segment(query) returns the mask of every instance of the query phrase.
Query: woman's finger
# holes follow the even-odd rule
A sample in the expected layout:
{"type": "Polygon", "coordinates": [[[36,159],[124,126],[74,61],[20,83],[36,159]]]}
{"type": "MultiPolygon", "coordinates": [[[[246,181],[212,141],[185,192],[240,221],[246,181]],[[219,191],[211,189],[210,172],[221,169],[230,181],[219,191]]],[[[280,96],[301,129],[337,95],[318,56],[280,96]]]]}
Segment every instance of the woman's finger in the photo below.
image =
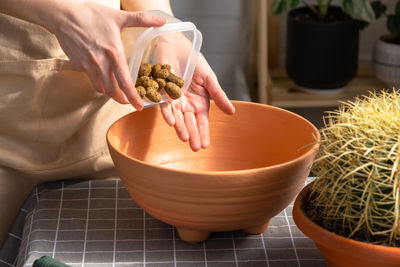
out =
{"type": "Polygon", "coordinates": [[[117,82],[111,68],[111,66],[106,63],[101,66],[99,66],[99,72],[98,74],[103,87],[106,93],[109,97],[122,104],[129,104],[129,102],[123,95],[119,89],[117,82]]]}
{"type": "Polygon", "coordinates": [[[208,110],[207,112],[203,112],[196,114],[197,125],[199,132],[201,144],[201,147],[204,149],[208,147],[210,143],[210,139],[209,122],[209,117],[208,110]]]}
{"type": "Polygon", "coordinates": [[[221,87],[214,72],[210,71],[206,78],[205,83],[204,85],[208,92],[215,102],[216,105],[224,112],[231,115],[235,113],[235,109],[234,107],[221,87]]]}
{"type": "Polygon", "coordinates": [[[189,134],[184,121],[184,117],[182,112],[178,109],[173,109],[174,119],[175,117],[175,122],[174,127],[177,134],[180,139],[185,142],[189,140],[189,134]]]}
{"type": "Polygon", "coordinates": [[[200,137],[197,125],[196,118],[196,117],[193,112],[185,112],[184,115],[184,121],[190,137],[189,138],[190,146],[193,151],[198,151],[201,147],[200,137]]]}
{"type": "Polygon", "coordinates": [[[84,70],[88,76],[95,90],[96,91],[100,93],[104,94],[105,92],[100,81],[99,75],[91,70],[84,70]]]}
{"type": "Polygon", "coordinates": [[[132,81],[131,75],[129,70],[124,52],[122,46],[111,52],[110,50],[109,55],[110,60],[113,71],[113,75],[115,78],[119,88],[122,90],[125,99],[135,107],[139,111],[143,109],[143,104],[141,99],[136,90],[132,81]]]}
{"type": "Polygon", "coordinates": [[[110,78],[112,82],[113,86],[114,89],[115,87],[115,95],[114,99],[118,99],[118,102],[122,104],[130,104],[130,102],[127,98],[123,91],[119,88],[118,83],[114,74],[114,73],[111,72],[110,74],[110,78]]]}
{"type": "Polygon", "coordinates": [[[122,16],[122,27],[150,27],[155,26],[155,27],[164,25],[166,21],[166,19],[165,18],[153,16],[145,13],[139,12],[132,12],[124,11],[125,16],[122,16]]]}
{"type": "Polygon", "coordinates": [[[231,115],[235,113],[235,108],[229,100],[219,83],[217,77],[206,60],[202,54],[200,54],[197,66],[195,71],[203,74],[200,76],[204,77],[203,81],[203,85],[209,94],[214,100],[216,105],[224,112],[231,115]]]}
{"type": "Polygon", "coordinates": [[[163,102],[165,103],[161,103],[160,106],[161,112],[165,121],[166,121],[168,125],[173,126],[175,125],[175,120],[174,116],[172,112],[172,108],[170,102],[163,102]]]}

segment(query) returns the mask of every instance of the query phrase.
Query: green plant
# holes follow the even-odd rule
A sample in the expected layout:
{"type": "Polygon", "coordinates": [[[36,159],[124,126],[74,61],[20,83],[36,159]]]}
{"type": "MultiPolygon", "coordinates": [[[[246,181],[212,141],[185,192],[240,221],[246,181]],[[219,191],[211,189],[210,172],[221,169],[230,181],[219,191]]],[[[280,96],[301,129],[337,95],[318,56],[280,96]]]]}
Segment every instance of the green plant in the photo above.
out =
{"type": "Polygon", "coordinates": [[[375,13],[376,19],[380,18],[383,14],[387,19],[386,26],[391,35],[394,37],[400,38],[400,0],[398,0],[393,11],[393,13],[387,13],[387,5],[383,3],[381,2],[383,1],[375,1],[371,3],[373,9],[375,13]]]}
{"type": "Polygon", "coordinates": [[[339,109],[328,114],[325,118],[325,126],[321,130],[321,141],[320,148],[311,171],[318,177],[311,188],[310,198],[306,208],[308,216],[314,221],[332,232],[355,239],[380,244],[395,246],[400,246],[400,92],[392,92],[372,93],[362,98],[358,98],[353,102],[344,102],[339,109]]]}
{"type": "MultiPolygon", "coordinates": [[[[312,4],[306,0],[274,0],[272,7],[272,14],[278,14],[290,10],[296,7],[302,3],[308,7],[316,14],[321,18],[326,16],[329,8],[332,4],[332,0],[317,0],[317,4],[316,6],[312,4]]],[[[375,20],[374,12],[369,1],[367,0],[340,0],[340,6],[344,12],[352,18],[356,20],[364,21],[370,23],[375,20]]]]}

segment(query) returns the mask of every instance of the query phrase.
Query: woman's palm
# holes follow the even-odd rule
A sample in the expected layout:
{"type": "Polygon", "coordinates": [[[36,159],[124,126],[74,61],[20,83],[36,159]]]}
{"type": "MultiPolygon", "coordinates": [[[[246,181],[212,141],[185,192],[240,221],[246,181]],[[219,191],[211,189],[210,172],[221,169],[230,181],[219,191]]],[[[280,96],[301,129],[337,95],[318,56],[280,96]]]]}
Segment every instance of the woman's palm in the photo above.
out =
{"type": "Polygon", "coordinates": [[[210,96],[214,99],[216,105],[224,112],[228,114],[232,114],[236,111],[219,84],[216,76],[207,62],[201,53],[193,75],[192,81],[187,91],[183,94],[181,98],[171,102],[166,102],[161,104],[161,110],[164,118],[169,125],[174,126],[178,136],[183,141],[189,141],[191,149],[196,151],[202,148],[207,148],[209,144],[209,119],[210,96]]]}

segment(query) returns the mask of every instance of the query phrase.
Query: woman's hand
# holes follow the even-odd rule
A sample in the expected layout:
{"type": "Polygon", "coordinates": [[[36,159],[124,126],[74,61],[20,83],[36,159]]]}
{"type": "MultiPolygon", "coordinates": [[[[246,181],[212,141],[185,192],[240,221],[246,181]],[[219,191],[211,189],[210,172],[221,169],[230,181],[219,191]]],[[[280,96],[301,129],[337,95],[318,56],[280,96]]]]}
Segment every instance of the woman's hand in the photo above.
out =
{"type": "Polygon", "coordinates": [[[178,137],[183,141],[189,141],[192,150],[197,151],[201,148],[207,148],[210,142],[209,133],[209,117],[210,95],[218,107],[224,112],[228,114],[234,114],[235,109],[229,100],[219,84],[216,76],[207,62],[201,53],[193,75],[193,78],[188,90],[178,99],[171,102],[165,102],[161,104],[161,111],[165,120],[169,125],[174,126],[178,137]]]}
{"type": "Polygon", "coordinates": [[[147,14],[122,11],[113,9],[106,6],[90,2],[82,1],[65,1],[67,6],[63,9],[65,13],[59,14],[56,25],[48,27],[56,36],[61,46],[73,65],[77,70],[86,72],[90,79],[96,91],[107,94],[110,97],[122,104],[131,104],[138,110],[143,109],[143,103],[136,90],[129,71],[120,34],[124,27],[141,27],[160,26],[165,23],[165,19],[151,16],[147,14]]]}
{"type": "MultiPolygon", "coordinates": [[[[169,125],[174,127],[179,138],[184,142],[189,141],[190,146],[193,151],[197,151],[201,148],[206,149],[209,145],[210,141],[209,126],[209,117],[210,97],[212,97],[219,109],[228,114],[234,114],[235,109],[227,97],[220,85],[215,74],[202,54],[200,54],[198,58],[191,83],[188,89],[180,98],[173,101],[161,103],[161,111],[165,120],[169,125]]],[[[172,67],[172,72],[182,78],[192,45],[191,41],[181,33],[176,33],[158,37],[154,42],[152,53],[155,61],[161,64],[170,64],[172,67]]]]}

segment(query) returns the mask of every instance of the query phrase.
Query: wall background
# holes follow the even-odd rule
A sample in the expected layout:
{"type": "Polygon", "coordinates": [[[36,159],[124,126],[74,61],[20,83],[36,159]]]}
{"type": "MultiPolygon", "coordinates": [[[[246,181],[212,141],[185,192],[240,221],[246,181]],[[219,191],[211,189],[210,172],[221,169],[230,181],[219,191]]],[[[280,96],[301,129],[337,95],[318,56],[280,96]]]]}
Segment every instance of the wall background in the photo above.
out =
{"type": "MultiPolygon", "coordinates": [[[[203,39],[202,52],[215,72],[224,90],[231,99],[246,100],[250,100],[249,91],[249,78],[251,74],[252,38],[253,31],[252,26],[252,0],[170,0],[175,16],[183,20],[192,21],[203,34],[203,39]]],[[[360,33],[359,55],[359,66],[371,66],[371,60],[373,47],[375,42],[382,34],[387,33],[385,22],[382,18],[369,26],[360,33]]],[[[286,37],[286,14],[281,14],[278,19],[279,21],[279,49],[278,54],[280,67],[284,67],[285,61],[286,37]]],[[[384,3],[388,4],[389,9],[394,7],[398,0],[383,0],[384,3]]],[[[333,4],[338,4],[340,0],[333,0],[333,4]]],[[[316,3],[316,0],[307,0],[311,3],[316,3]]]]}
{"type": "Polygon", "coordinates": [[[248,91],[248,79],[251,63],[251,35],[252,31],[251,26],[251,0],[170,0],[174,14],[179,19],[193,22],[202,33],[203,37],[203,42],[201,51],[218,77],[220,83],[230,99],[245,100],[249,100],[248,91]]]}

